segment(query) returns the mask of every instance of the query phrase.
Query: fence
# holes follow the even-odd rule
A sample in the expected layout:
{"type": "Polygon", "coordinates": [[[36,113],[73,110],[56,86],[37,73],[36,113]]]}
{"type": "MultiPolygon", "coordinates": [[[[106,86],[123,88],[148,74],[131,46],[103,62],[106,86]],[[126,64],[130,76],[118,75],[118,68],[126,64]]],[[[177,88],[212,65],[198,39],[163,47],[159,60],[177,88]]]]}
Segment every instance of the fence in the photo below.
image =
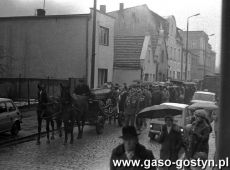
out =
{"type": "Polygon", "coordinates": [[[60,95],[60,83],[64,84],[65,85],[70,85],[71,89],[71,91],[79,84],[80,80],[84,80],[82,81],[85,82],[85,79],[79,78],[59,79],[50,79],[48,76],[46,79],[30,78],[21,78],[19,75],[19,78],[0,78],[0,97],[9,98],[13,99],[15,101],[26,101],[28,105],[30,105],[30,101],[34,99],[37,99],[37,94],[38,90],[37,86],[40,82],[46,86],[46,89],[48,96],[57,97],[61,96],[60,95]]]}

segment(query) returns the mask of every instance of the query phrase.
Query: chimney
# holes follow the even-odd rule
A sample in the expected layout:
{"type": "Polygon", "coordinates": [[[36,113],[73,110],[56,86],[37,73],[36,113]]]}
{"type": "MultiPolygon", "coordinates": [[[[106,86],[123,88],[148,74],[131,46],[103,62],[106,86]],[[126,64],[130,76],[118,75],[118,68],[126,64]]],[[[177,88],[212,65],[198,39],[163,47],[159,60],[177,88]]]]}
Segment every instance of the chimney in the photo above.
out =
{"type": "Polygon", "coordinates": [[[123,10],[124,8],[124,3],[120,3],[120,10],[123,10]]]}
{"type": "Polygon", "coordinates": [[[45,16],[46,11],[43,9],[37,9],[36,12],[37,10],[37,14],[35,15],[40,16],[45,16]]]}
{"type": "Polygon", "coordinates": [[[100,5],[100,11],[104,13],[106,13],[106,6],[104,5],[100,5]]]}

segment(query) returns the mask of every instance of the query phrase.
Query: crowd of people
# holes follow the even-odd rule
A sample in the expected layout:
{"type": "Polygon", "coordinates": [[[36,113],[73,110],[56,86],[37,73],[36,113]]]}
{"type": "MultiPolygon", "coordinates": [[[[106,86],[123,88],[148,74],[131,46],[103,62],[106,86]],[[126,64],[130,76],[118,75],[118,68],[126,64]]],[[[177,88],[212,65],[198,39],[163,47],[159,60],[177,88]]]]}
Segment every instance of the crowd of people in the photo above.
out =
{"type": "Polygon", "coordinates": [[[138,129],[141,125],[146,125],[145,121],[139,119],[135,119],[136,114],[141,110],[146,107],[156,105],[167,102],[182,103],[189,103],[193,95],[196,90],[195,86],[176,85],[170,84],[157,83],[153,84],[149,83],[144,84],[138,83],[128,86],[124,82],[123,86],[116,84],[109,83],[105,85],[105,88],[111,88],[112,90],[111,94],[113,101],[113,103],[117,103],[118,112],[124,115],[125,119],[125,126],[130,125],[134,126],[135,124],[138,129]]]}
{"type": "MultiPolygon", "coordinates": [[[[125,83],[121,89],[118,85],[113,88],[116,89],[119,106],[119,111],[124,114],[125,118],[124,126],[122,131],[123,135],[121,138],[123,139],[123,143],[113,150],[111,158],[111,169],[123,169],[120,167],[113,167],[112,160],[117,159],[128,159],[126,160],[138,159],[142,160],[149,158],[155,159],[153,154],[138,142],[138,136],[136,130],[139,130],[140,126],[144,124],[145,121],[136,120],[136,114],[142,109],[149,106],[160,104],[166,102],[188,103],[191,99],[191,97],[196,90],[196,88],[192,87],[169,85],[146,85],[136,84],[138,85],[127,87],[125,83]],[[143,155],[139,155],[139,150],[142,150],[143,155]],[[128,130],[131,134],[126,134],[128,130]]],[[[160,160],[170,160],[173,162],[181,158],[181,151],[184,159],[190,160],[195,159],[207,160],[209,152],[209,136],[212,131],[211,123],[207,116],[208,115],[207,111],[203,109],[199,109],[194,112],[194,116],[189,124],[184,129],[183,134],[178,125],[174,124],[173,117],[169,116],[165,117],[165,124],[162,128],[160,134],[155,136],[155,140],[161,144],[160,155],[160,160]]],[[[176,164],[169,167],[164,166],[159,168],[165,170],[165,169],[172,170],[177,169],[176,164]]],[[[192,166],[188,167],[184,167],[184,169],[201,169],[201,167],[195,167],[192,166]]],[[[152,169],[156,169],[156,167],[151,167],[152,169]]],[[[137,169],[143,169],[141,168],[136,168],[137,169]]]]}
{"type": "MultiPolygon", "coordinates": [[[[112,160],[141,160],[142,162],[147,159],[151,160],[155,159],[154,154],[139,143],[138,136],[141,128],[146,126],[145,120],[138,118],[136,118],[136,114],[141,110],[146,107],[154,105],[158,105],[165,102],[185,103],[188,104],[196,90],[196,86],[191,86],[181,85],[156,83],[154,84],[143,84],[139,83],[129,86],[124,83],[122,87],[117,84],[108,83],[104,88],[110,88],[111,90],[110,96],[113,103],[116,103],[119,114],[124,114],[124,122],[121,139],[123,140],[123,143],[114,149],[111,156],[110,169],[127,169],[127,167],[115,167],[112,160]]],[[[206,110],[201,109],[194,112],[194,116],[190,123],[184,129],[183,134],[178,125],[174,124],[173,117],[167,116],[165,118],[165,125],[163,125],[159,134],[155,136],[155,140],[161,144],[160,155],[160,160],[169,160],[174,162],[181,158],[181,150],[184,156],[183,159],[191,160],[196,159],[207,160],[209,152],[209,136],[212,131],[212,128],[207,117],[208,114],[206,110]]],[[[164,166],[159,168],[165,170],[177,170],[176,164],[169,167],[164,166]]],[[[195,167],[192,166],[188,167],[184,167],[184,169],[202,169],[199,167],[195,167]]],[[[133,167],[130,169],[143,169],[143,167],[133,167]]],[[[156,167],[152,167],[149,169],[156,169],[156,167]]]]}
{"type": "MultiPolygon", "coordinates": [[[[168,161],[175,162],[180,159],[184,160],[197,160],[199,159],[204,161],[208,159],[209,149],[209,136],[212,130],[212,128],[206,116],[207,114],[204,109],[200,109],[195,111],[194,118],[191,123],[187,125],[183,134],[181,132],[179,126],[173,123],[173,117],[169,116],[165,116],[165,125],[163,125],[160,133],[155,138],[161,145],[160,154],[160,158],[163,162],[168,161]],[[181,150],[185,157],[180,158],[181,150]]],[[[146,149],[145,146],[141,145],[138,140],[138,136],[135,126],[123,126],[122,133],[123,144],[118,145],[113,151],[110,160],[110,170],[127,169],[136,169],[138,170],[145,169],[145,167],[137,167],[130,165],[129,168],[122,166],[116,167],[113,163],[114,160],[140,160],[142,164],[146,160],[153,160],[155,159],[154,155],[151,151],[146,149]]],[[[178,170],[177,164],[172,164],[169,166],[164,165],[164,164],[157,167],[157,163],[156,166],[152,166],[148,168],[153,170],[157,169],[164,170],[178,170]]],[[[183,165],[183,169],[191,170],[195,169],[199,170],[203,168],[198,166],[198,164],[195,166],[188,165],[184,166],[183,165]]]]}

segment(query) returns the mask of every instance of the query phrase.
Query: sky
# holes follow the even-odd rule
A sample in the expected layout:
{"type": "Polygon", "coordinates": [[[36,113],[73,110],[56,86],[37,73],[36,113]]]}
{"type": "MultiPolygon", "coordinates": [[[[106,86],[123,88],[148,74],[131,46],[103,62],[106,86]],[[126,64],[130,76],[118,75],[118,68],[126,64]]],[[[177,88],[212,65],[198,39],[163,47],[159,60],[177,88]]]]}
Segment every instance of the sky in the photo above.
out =
{"type": "MultiPolygon", "coordinates": [[[[183,30],[186,30],[187,17],[191,16],[195,14],[200,13],[200,15],[189,19],[189,30],[192,31],[205,31],[208,35],[215,34],[215,35],[209,37],[209,41],[212,46],[213,50],[217,53],[216,58],[216,66],[218,67],[220,63],[220,52],[221,44],[220,46],[221,30],[221,0],[97,0],[97,9],[101,5],[106,5],[106,11],[108,12],[120,9],[119,8],[119,3],[124,3],[124,8],[145,4],[149,7],[149,9],[161,16],[165,16],[174,15],[175,19],[176,19],[177,27],[183,30]]],[[[93,0],[45,0],[45,8],[48,15],[68,14],[89,13],[89,8],[93,7],[93,0]]],[[[0,0],[0,17],[13,16],[22,16],[35,15],[35,10],[38,8],[43,8],[44,0],[0,0]]]]}

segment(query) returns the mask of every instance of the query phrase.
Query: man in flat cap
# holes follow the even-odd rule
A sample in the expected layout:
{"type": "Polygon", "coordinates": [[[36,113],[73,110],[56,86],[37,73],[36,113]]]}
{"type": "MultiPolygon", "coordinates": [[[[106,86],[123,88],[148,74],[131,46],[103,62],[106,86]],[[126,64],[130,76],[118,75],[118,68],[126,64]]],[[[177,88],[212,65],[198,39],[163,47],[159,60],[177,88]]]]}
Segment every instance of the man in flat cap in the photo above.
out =
{"type": "MultiPolygon", "coordinates": [[[[144,166],[138,166],[140,167],[129,165],[131,166],[119,166],[119,167],[114,165],[114,161],[125,160],[140,160],[140,163],[143,165],[145,160],[150,161],[155,160],[152,151],[146,149],[145,146],[141,145],[138,141],[138,135],[134,126],[124,126],[122,130],[122,136],[119,137],[123,140],[123,143],[118,146],[114,149],[113,148],[112,154],[110,160],[110,170],[142,170],[146,168],[144,166]]],[[[148,169],[152,170],[156,170],[156,167],[153,166],[148,169]]]]}
{"type": "MultiPolygon", "coordinates": [[[[156,140],[161,144],[160,155],[160,159],[165,160],[163,161],[167,160],[167,159],[172,161],[175,162],[178,160],[179,156],[179,152],[182,146],[182,138],[179,126],[175,124],[173,124],[173,117],[171,116],[165,116],[165,125],[162,126],[159,136],[156,136],[156,140]]],[[[167,170],[175,170],[177,169],[175,165],[168,167],[165,166],[160,169],[167,170]]]]}

